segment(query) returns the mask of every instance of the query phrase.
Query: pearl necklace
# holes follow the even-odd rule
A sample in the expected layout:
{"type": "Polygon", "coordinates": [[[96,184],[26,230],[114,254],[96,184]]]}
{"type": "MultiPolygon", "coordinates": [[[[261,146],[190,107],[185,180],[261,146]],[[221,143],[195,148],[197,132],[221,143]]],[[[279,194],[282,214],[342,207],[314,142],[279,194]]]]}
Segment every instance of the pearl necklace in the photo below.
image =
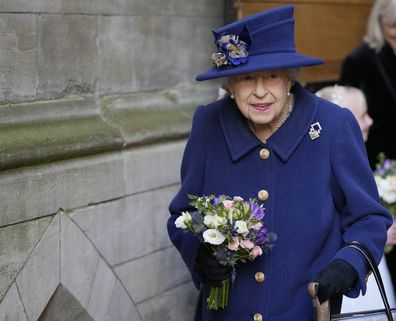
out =
{"type": "MultiPolygon", "coordinates": [[[[282,109],[281,115],[280,116],[279,121],[272,133],[276,132],[283,124],[289,116],[291,113],[293,109],[293,103],[294,98],[293,94],[291,94],[286,101],[282,109]]],[[[250,131],[255,134],[255,130],[252,123],[250,119],[246,118],[247,123],[250,131]]]]}

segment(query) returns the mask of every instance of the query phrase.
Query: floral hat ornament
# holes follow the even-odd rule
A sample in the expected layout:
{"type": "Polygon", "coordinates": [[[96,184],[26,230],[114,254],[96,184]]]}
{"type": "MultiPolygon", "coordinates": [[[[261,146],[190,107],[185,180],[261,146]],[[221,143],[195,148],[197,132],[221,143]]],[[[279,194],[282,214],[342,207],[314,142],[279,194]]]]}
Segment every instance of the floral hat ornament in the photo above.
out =
{"type": "Polygon", "coordinates": [[[215,31],[213,31],[218,52],[213,53],[211,57],[215,64],[218,68],[229,65],[237,65],[245,63],[248,61],[248,49],[251,42],[250,34],[245,25],[242,30],[241,34],[237,35],[226,33],[218,33],[215,31]]]}
{"type": "Polygon", "coordinates": [[[213,31],[214,41],[217,47],[217,52],[211,55],[215,65],[205,72],[195,78],[199,81],[232,76],[260,71],[288,68],[310,66],[322,64],[324,60],[303,55],[296,52],[294,36],[294,5],[287,5],[275,8],[248,16],[213,31]]]}

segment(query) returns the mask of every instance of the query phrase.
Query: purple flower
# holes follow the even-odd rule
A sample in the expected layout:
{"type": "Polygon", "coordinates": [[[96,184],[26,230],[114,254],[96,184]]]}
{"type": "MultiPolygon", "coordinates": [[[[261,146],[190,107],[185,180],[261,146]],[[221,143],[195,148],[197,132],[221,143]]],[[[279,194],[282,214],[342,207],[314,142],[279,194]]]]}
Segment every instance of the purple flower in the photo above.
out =
{"type": "Polygon", "coordinates": [[[381,176],[384,176],[385,175],[385,171],[384,168],[383,168],[379,165],[376,166],[376,172],[375,170],[376,174],[377,174],[381,176]]]}
{"type": "Polygon", "coordinates": [[[268,232],[266,228],[262,228],[261,230],[257,232],[256,239],[256,244],[264,244],[267,240],[267,234],[268,232]]]}
{"type": "Polygon", "coordinates": [[[218,33],[214,31],[215,42],[217,46],[218,52],[216,52],[211,56],[218,68],[228,65],[234,65],[234,66],[248,62],[248,55],[249,57],[248,49],[250,45],[251,41],[250,34],[246,26],[245,26],[239,35],[232,34],[226,33],[218,33]]]}
{"type": "Polygon", "coordinates": [[[262,220],[265,214],[263,208],[256,204],[257,203],[252,202],[250,203],[251,213],[251,217],[260,220],[262,220]]]}
{"type": "Polygon", "coordinates": [[[388,159],[385,159],[383,165],[384,168],[387,169],[391,168],[392,164],[392,160],[388,159]]]}
{"type": "Polygon", "coordinates": [[[221,194],[223,195],[220,195],[214,198],[212,202],[214,207],[218,206],[219,202],[224,200],[225,199],[225,195],[221,194]]]}

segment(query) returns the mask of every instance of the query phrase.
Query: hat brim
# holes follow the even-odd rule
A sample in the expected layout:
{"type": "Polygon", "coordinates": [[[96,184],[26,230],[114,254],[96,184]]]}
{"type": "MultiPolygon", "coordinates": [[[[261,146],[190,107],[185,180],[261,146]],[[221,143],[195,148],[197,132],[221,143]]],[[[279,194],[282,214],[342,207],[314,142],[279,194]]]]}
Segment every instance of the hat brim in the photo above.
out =
{"type": "Polygon", "coordinates": [[[235,66],[227,66],[218,68],[214,66],[203,73],[199,74],[196,78],[197,81],[200,81],[238,75],[260,71],[300,67],[305,67],[323,64],[324,62],[322,59],[306,56],[291,52],[282,53],[278,53],[250,56],[247,62],[243,64],[235,66]]]}

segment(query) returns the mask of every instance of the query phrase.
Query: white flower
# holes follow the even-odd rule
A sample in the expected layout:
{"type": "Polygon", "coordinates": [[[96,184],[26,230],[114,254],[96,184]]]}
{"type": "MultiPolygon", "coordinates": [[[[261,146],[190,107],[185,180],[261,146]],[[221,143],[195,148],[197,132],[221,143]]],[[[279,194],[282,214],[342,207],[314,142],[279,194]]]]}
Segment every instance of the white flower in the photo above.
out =
{"type": "Polygon", "coordinates": [[[191,222],[192,220],[192,218],[189,212],[182,212],[182,214],[176,219],[175,224],[177,228],[186,229],[187,229],[187,224],[191,222]]]}
{"type": "Polygon", "coordinates": [[[216,215],[206,215],[204,218],[204,224],[209,227],[212,228],[217,228],[222,225],[226,224],[227,222],[226,218],[216,215]]]}
{"type": "Polygon", "coordinates": [[[227,56],[224,54],[220,52],[216,52],[212,54],[211,59],[213,60],[217,67],[221,67],[221,66],[229,64],[228,63],[227,56]]]}
{"type": "Polygon", "coordinates": [[[240,220],[236,220],[238,221],[235,221],[235,228],[237,232],[237,233],[242,234],[247,233],[248,231],[247,225],[245,221],[240,220]]]}
{"type": "Polygon", "coordinates": [[[396,202],[396,192],[394,184],[395,177],[393,176],[389,176],[385,178],[379,177],[380,176],[375,176],[376,184],[377,182],[378,191],[380,196],[386,203],[391,204],[395,202],[396,202]]]}
{"type": "Polygon", "coordinates": [[[203,235],[204,241],[213,245],[218,245],[222,244],[225,240],[225,236],[219,231],[215,229],[209,229],[205,231],[204,230],[203,235]]]}

